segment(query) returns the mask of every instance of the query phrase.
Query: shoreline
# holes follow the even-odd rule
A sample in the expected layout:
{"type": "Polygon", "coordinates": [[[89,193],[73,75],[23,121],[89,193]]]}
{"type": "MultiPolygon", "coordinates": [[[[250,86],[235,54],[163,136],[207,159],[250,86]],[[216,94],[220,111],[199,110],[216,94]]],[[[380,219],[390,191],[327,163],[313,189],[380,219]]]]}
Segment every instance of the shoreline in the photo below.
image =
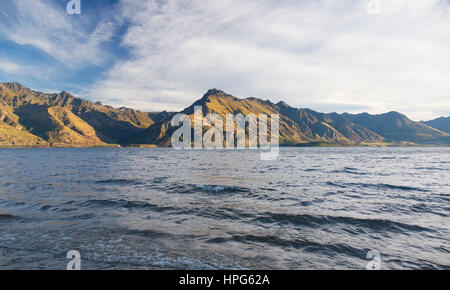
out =
{"type": "MultiPolygon", "coordinates": [[[[316,147],[325,148],[365,148],[369,147],[378,148],[390,148],[394,147],[403,148],[415,148],[413,147],[421,148],[430,147],[434,148],[439,147],[450,147],[450,145],[444,144],[420,144],[412,143],[402,144],[396,143],[374,144],[358,144],[346,145],[330,143],[304,143],[306,144],[284,145],[280,145],[279,148],[312,148],[316,147]]],[[[151,149],[166,148],[173,148],[169,146],[160,146],[149,144],[137,144],[129,145],[109,144],[102,146],[80,146],[76,145],[50,146],[4,146],[0,145],[0,149],[88,149],[101,148],[105,149],[128,148],[151,149]]],[[[228,150],[225,148],[221,149],[216,150],[228,150]]],[[[261,148],[257,148],[256,150],[261,148]]]]}

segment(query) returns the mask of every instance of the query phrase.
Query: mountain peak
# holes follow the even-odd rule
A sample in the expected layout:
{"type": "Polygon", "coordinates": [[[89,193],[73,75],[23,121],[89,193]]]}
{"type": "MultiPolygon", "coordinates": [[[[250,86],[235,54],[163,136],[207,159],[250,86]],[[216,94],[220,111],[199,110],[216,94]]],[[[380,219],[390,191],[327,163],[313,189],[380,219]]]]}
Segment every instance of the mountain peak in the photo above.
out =
{"type": "Polygon", "coordinates": [[[386,113],[385,114],[385,115],[398,116],[404,116],[404,115],[396,111],[390,111],[386,113]]]}
{"type": "Polygon", "coordinates": [[[58,95],[62,97],[74,97],[72,94],[64,90],[62,91],[61,92],[56,95],[58,95]]]}
{"type": "Polygon", "coordinates": [[[281,101],[276,104],[276,105],[280,107],[290,107],[288,104],[283,101],[281,101]]]}
{"type": "Polygon", "coordinates": [[[27,89],[28,90],[26,87],[21,84],[17,82],[3,82],[5,83],[1,83],[1,85],[8,89],[13,90],[27,89]]]}
{"type": "Polygon", "coordinates": [[[212,96],[217,96],[219,97],[232,96],[228,94],[221,90],[214,88],[215,89],[211,89],[206,92],[202,99],[206,99],[212,96]]]}

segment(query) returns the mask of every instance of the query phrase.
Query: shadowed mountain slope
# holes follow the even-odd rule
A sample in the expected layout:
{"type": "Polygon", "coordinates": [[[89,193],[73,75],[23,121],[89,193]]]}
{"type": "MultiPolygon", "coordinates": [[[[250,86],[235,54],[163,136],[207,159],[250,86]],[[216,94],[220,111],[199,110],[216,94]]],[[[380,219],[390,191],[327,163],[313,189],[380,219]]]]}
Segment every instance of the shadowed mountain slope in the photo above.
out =
{"type": "Polygon", "coordinates": [[[421,122],[427,125],[437,129],[443,132],[449,133],[450,135],[450,117],[443,117],[424,122],[421,122]]]}
{"type": "Polygon", "coordinates": [[[343,117],[353,122],[365,127],[374,132],[386,138],[386,141],[390,142],[395,141],[400,141],[413,142],[421,144],[437,144],[448,143],[450,135],[422,123],[412,121],[404,115],[397,112],[390,112],[385,114],[375,115],[371,115],[367,113],[359,114],[342,114],[343,117]]]}

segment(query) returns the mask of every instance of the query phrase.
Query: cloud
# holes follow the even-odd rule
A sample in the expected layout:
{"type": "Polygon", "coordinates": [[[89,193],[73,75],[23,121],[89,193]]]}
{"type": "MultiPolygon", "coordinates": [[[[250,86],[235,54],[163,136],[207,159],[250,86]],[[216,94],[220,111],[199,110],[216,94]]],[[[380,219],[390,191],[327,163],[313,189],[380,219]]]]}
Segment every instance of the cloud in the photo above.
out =
{"type": "Polygon", "coordinates": [[[19,72],[23,69],[22,68],[21,66],[14,63],[7,61],[9,60],[0,59],[0,70],[10,74],[19,72]]]}
{"type": "Polygon", "coordinates": [[[218,88],[237,96],[251,96],[269,99],[274,102],[282,100],[296,107],[308,107],[318,110],[380,113],[393,110],[404,112],[414,119],[428,119],[448,114],[450,95],[450,38],[448,34],[450,23],[450,10],[448,1],[440,0],[344,0],[340,1],[326,0],[248,0],[244,1],[222,0],[157,0],[83,1],[82,16],[68,15],[65,10],[66,0],[0,0],[0,77],[16,77],[41,83],[39,87],[73,89],[80,95],[86,95],[112,105],[127,105],[142,110],[179,110],[189,105],[210,88],[218,88]],[[23,49],[22,53],[12,55],[11,50],[21,49],[14,46],[4,48],[5,39],[23,48],[38,49],[55,60],[56,64],[31,49],[23,49]],[[367,3],[377,1],[381,4],[379,14],[368,14],[367,3]]]}
{"type": "Polygon", "coordinates": [[[140,1],[122,0],[119,9],[121,17],[130,23],[121,45],[129,48],[133,58],[116,64],[108,73],[106,78],[94,84],[90,89],[90,93],[121,100],[121,103],[140,103],[143,109],[181,108],[188,105],[208,89],[216,87],[238,96],[258,96],[277,101],[282,99],[295,106],[327,107],[327,104],[349,104],[348,108],[336,107],[340,112],[364,107],[375,113],[391,110],[408,111],[410,116],[417,119],[433,117],[442,113],[442,105],[448,105],[450,86],[450,69],[448,28],[450,24],[449,5],[444,1],[381,0],[380,15],[369,15],[366,9],[367,1],[252,1],[182,1],[140,1]]]}
{"type": "Polygon", "coordinates": [[[20,45],[27,46],[33,46],[47,53],[66,66],[71,69],[78,69],[86,65],[99,65],[106,61],[107,52],[100,45],[112,38],[117,25],[112,21],[102,20],[93,28],[89,25],[90,19],[83,16],[76,16],[68,15],[65,10],[65,3],[60,1],[57,2],[48,0],[14,0],[13,2],[5,0],[5,6],[2,10],[3,19],[0,23],[1,35],[8,40],[20,45]]]}

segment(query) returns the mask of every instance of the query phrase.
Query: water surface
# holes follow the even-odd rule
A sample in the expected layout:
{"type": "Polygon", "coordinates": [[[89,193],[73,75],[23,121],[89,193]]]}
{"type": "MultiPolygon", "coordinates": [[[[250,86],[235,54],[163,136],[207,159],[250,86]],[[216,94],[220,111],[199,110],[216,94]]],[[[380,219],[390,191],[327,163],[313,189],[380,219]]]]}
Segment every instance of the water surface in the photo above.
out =
{"type": "Polygon", "coordinates": [[[0,149],[0,269],[65,269],[67,263],[66,254],[70,249],[81,252],[83,269],[364,269],[367,262],[366,255],[371,250],[379,250],[383,269],[450,269],[450,148],[283,148],[277,161],[260,161],[258,152],[251,151],[178,151],[170,149],[118,149],[0,149]]]}

